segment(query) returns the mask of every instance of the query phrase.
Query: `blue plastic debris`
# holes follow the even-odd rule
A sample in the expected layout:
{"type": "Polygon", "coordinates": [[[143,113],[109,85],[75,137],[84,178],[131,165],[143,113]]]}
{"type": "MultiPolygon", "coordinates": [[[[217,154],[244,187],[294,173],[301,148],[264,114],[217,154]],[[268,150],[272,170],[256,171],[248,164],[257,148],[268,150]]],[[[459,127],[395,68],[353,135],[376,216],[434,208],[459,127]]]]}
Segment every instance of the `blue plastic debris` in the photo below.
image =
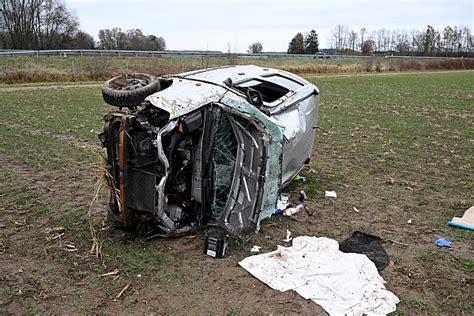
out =
{"type": "Polygon", "coordinates": [[[440,247],[445,247],[452,248],[452,243],[449,241],[445,239],[441,238],[440,238],[435,241],[435,244],[440,247]]]}
{"type": "Polygon", "coordinates": [[[468,225],[452,221],[450,221],[449,220],[448,225],[455,227],[461,228],[469,230],[474,230],[474,226],[472,225],[468,225]]]}

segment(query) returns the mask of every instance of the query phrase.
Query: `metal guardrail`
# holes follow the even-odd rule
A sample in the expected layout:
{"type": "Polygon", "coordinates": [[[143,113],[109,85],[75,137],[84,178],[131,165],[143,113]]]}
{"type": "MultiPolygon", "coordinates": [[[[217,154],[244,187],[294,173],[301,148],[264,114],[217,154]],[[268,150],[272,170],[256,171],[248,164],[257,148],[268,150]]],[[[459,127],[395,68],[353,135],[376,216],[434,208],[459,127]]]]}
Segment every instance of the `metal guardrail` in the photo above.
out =
{"type": "MultiPolygon", "coordinates": [[[[150,51],[128,50],[103,50],[81,49],[79,50],[65,49],[63,50],[8,50],[0,51],[0,57],[39,56],[59,56],[63,57],[74,56],[108,56],[131,57],[151,57],[160,56],[164,57],[169,56],[185,56],[208,57],[226,57],[230,54],[219,51],[191,51],[193,50],[181,51],[170,50],[162,51],[150,51]]],[[[265,52],[256,54],[240,53],[231,54],[239,58],[303,58],[326,59],[371,59],[375,58],[380,59],[451,59],[460,57],[442,57],[420,56],[403,56],[381,55],[369,56],[347,55],[313,54],[291,54],[275,52],[265,52]]]]}

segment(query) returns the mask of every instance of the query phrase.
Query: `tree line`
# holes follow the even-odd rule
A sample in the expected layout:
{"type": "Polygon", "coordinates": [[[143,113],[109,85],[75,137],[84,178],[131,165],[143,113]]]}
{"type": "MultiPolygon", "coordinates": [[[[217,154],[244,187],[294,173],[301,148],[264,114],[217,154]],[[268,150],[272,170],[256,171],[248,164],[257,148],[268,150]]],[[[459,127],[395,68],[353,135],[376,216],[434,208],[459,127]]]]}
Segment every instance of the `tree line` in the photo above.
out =
{"type": "Polygon", "coordinates": [[[99,42],[95,42],[91,35],[81,30],[78,18],[70,12],[62,0],[0,0],[0,49],[30,49],[34,50],[53,49],[92,49],[96,48],[109,49],[152,50],[164,50],[166,46],[165,39],[154,35],[144,35],[140,29],[133,29],[123,31],[119,28],[99,30],[99,42]]]}
{"type": "Polygon", "coordinates": [[[466,26],[447,26],[441,30],[428,25],[426,29],[420,30],[413,29],[409,31],[400,29],[392,30],[383,28],[370,31],[365,28],[355,31],[346,26],[338,25],[331,31],[329,42],[330,47],[334,49],[339,53],[350,54],[359,54],[368,55],[380,53],[386,53],[406,55],[447,56],[462,56],[471,55],[473,51],[474,36],[470,27],[466,26]]]}
{"type": "MultiPolygon", "coordinates": [[[[166,50],[166,43],[163,37],[152,35],[146,35],[139,29],[123,30],[119,28],[106,29],[100,30],[98,35],[99,41],[95,42],[91,35],[81,30],[78,18],[68,10],[63,0],[0,0],[0,49],[91,49],[95,48],[106,49],[141,50],[166,50]]],[[[355,31],[346,26],[338,25],[330,32],[329,45],[336,53],[369,55],[378,54],[442,56],[472,56],[474,39],[471,28],[467,26],[447,26],[441,30],[429,25],[424,30],[392,30],[383,28],[370,31],[365,28],[355,31]]],[[[288,54],[316,54],[319,50],[318,33],[314,30],[303,34],[299,32],[290,40],[288,47],[288,54]]],[[[257,54],[263,52],[263,45],[259,42],[253,42],[248,48],[249,53],[257,54]]]]}

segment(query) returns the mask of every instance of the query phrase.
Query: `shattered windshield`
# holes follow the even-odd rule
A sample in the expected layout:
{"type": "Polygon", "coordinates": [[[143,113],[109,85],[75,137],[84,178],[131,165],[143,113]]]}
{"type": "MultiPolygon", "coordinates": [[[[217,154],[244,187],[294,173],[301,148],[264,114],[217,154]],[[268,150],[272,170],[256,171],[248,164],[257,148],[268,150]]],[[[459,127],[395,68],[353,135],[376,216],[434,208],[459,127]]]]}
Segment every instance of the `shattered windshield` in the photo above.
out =
{"type": "Polygon", "coordinates": [[[213,167],[212,176],[213,190],[212,207],[213,217],[218,218],[223,212],[230,193],[235,165],[237,150],[237,141],[227,114],[222,113],[217,131],[215,137],[215,146],[212,161],[213,167]]]}

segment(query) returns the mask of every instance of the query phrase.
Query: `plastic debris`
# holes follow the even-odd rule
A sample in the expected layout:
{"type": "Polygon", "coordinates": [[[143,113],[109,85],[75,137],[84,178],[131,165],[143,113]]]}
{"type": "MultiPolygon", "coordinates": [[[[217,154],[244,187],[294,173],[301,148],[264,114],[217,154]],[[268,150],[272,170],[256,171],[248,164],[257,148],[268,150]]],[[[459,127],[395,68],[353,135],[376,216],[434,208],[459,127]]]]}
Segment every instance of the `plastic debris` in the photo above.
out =
{"type": "Polygon", "coordinates": [[[349,238],[340,243],[339,250],[345,253],[354,253],[365,254],[376,266],[378,271],[382,271],[386,267],[390,261],[388,255],[382,245],[379,237],[367,234],[359,231],[354,231],[350,238],[349,238]]]}
{"type": "Polygon", "coordinates": [[[337,196],[337,195],[336,191],[325,191],[325,196],[327,197],[336,198],[337,196]]]}
{"type": "Polygon", "coordinates": [[[411,218],[407,220],[407,224],[411,224],[412,223],[412,219],[411,218]]]}
{"type": "Polygon", "coordinates": [[[358,213],[361,212],[355,207],[353,207],[353,210],[358,213]]]}
{"type": "Polygon", "coordinates": [[[445,239],[441,238],[440,238],[435,241],[435,244],[440,247],[445,247],[452,248],[452,243],[449,241],[445,239]]]}
{"type": "Polygon", "coordinates": [[[470,230],[474,230],[474,206],[466,210],[463,216],[459,218],[460,217],[455,217],[450,221],[448,223],[450,226],[457,227],[470,230]]]}
{"type": "Polygon", "coordinates": [[[251,249],[250,251],[253,253],[257,253],[260,252],[261,246],[254,245],[251,249]]]}
{"type": "Polygon", "coordinates": [[[290,200],[289,202],[290,195],[286,193],[282,193],[279,197],[277,203],[277,209],[275,213],[273,214],[280,214],[291,205],[290,200]]]}
{"type": "Polygon", "coordinates": [[[298,213],[299,213],[306,209],[305,208],[303,204],[300,204],[293,208],[290,208],[286,209],[283,213],[284,216],[291,216],[298,213]]]}
{"type": "Polygon", "coordinates": [[[304,190],[301,190],[299,194],[299,198],[300,202],[306,202],[307,200],[307,196],[304,190]]]}
{"type": "Polygon", "coordinates": [[[293,179],[294,182],[304,182],[306,181],[306,177],[300,176],[301,175],[296,175],[293,179]]]}
{"type": "Polygon", "coordinates": [[[287,230],[286,234],[286,238],[282,241],[286,242],[290,242],[293,238],[291,236],[292,232],[291,234],[291,231],[287,230]]]}

